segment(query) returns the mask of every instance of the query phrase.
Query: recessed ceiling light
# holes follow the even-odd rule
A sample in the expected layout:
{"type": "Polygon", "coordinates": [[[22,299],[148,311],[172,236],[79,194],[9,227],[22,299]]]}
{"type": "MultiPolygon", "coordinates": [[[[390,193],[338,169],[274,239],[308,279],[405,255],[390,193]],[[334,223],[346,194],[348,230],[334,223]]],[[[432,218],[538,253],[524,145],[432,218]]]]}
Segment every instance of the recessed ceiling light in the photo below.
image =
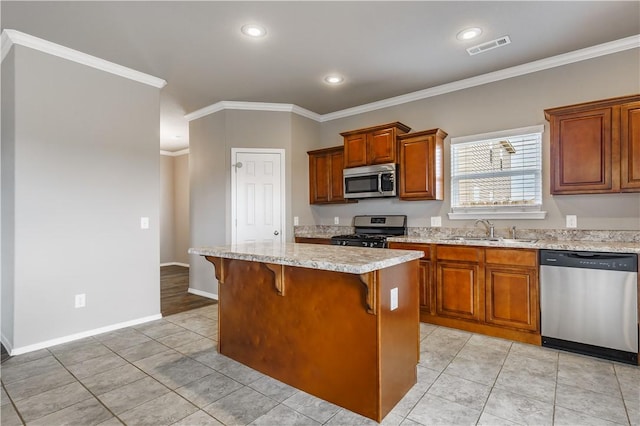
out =
{"type": "Polygon", "coordinates": [[[341,84],[344,80],[345,79],[341,76],[337,75],[329,75],[324,78],[324,81],[329,84],[334,85],[341,84]]]}
{"type": "Polygon", "coordinates": [[[461,31],[456,36],[458,40],[469,40],[474,38],[478,36],[483,32],[480,28],[475,27],[473,28],[468,28],[461,31]]]}
{"type": "Polygon", "coordinates": [[[244,34],[251,37],[257,38],[262,37],[266,35],[266,29],[263,27],[258,25],[252,24],[249,24],[242,26],[241,31],[244,34]]]}

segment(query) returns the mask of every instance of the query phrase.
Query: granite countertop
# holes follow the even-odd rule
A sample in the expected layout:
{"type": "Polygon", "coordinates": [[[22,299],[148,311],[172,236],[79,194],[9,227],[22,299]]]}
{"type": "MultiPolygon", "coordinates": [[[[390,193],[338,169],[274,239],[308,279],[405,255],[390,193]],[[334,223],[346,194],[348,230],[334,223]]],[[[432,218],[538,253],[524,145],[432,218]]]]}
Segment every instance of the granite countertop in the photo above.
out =
{"type": "Polygon", "coordinates": [[[640,255],[640,243],[628,242],[606,241],[545,240],[538,240],[531,242],[505,239],[496,241],[478,240],[450,240],[445,238],[410,236],[402,236],[398,237],[390,237],[386,240],[390,242],[396,242],[430,244],[441,244],[471,246],[520,248],[541,249],[591,251],[602,252],[635,253],[640,255]]]}
{"type": "Polygon", "coordinates": [[[213,247],[189,248],[190,254],[260,262],[315,269],[360,274],[366,273],[414,260],[424,256],[421,251],[382,249],[311,244],[286,243],[282,244],[264,243],[252,243],[213,247]]]}

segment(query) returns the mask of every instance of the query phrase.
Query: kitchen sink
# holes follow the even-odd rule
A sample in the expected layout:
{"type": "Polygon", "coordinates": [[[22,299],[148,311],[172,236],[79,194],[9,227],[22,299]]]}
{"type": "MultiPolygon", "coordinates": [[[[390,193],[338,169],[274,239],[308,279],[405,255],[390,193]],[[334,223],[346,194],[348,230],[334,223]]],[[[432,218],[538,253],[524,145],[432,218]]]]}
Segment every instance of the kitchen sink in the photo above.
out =
{"type": "Polygon", "coordinates": [[[510,243],[534,243],[538,240],[534,239],[529,239],[521,238],[513,239],[509,238],[493,237],[478,237],[456,236],[448,237],[443,240],[450,241],[462,241],[460,242],[469,241],[479,241],[500,242],[509,244],[510,243]]]}

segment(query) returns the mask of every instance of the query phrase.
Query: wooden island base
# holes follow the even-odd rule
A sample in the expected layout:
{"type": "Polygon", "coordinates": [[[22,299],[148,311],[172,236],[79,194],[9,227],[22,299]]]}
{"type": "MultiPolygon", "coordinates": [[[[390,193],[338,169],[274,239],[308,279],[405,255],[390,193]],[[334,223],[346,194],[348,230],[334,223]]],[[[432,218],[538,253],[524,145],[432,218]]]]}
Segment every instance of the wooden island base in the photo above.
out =
{"type": "Polygon", "coordinates": [[[416,370],[419,352],[418,264],[415,260],[360,275],[348,273],[206,256],[214,265],[219,283],[219,352],[224,355],[276,379],[330,402],[380,422],[417,381],[416,370]],[[391,310],[391,291],[394,287],[398,289],[398,309],[391,310]]]}

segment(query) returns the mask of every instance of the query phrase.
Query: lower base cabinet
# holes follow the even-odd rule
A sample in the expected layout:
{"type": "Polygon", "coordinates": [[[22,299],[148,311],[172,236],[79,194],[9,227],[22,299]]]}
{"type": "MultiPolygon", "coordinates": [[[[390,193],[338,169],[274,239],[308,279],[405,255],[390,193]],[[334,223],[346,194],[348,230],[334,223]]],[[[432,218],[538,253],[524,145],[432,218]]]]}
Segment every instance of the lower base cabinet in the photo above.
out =
{"type": "Polygon", "coordinates": [[[540,330],[539,325],[539,307],[538,258],[536,251],[531,250],[486,249],[485,256],[485,304],[486,308],[485,321],[491,324],[536,332],[540,330]]]}
{"type": "Polygon", "coordinates": [[[420,295],[421,321],[483,334],[534,344],[540,344],[538,261],[537,249],[516,249],[450,245],[439,245],[391,242],[389,248],[413,250],[422,250],[426,254],[420,261],[420,274],[419,279],[420,295]]]}

